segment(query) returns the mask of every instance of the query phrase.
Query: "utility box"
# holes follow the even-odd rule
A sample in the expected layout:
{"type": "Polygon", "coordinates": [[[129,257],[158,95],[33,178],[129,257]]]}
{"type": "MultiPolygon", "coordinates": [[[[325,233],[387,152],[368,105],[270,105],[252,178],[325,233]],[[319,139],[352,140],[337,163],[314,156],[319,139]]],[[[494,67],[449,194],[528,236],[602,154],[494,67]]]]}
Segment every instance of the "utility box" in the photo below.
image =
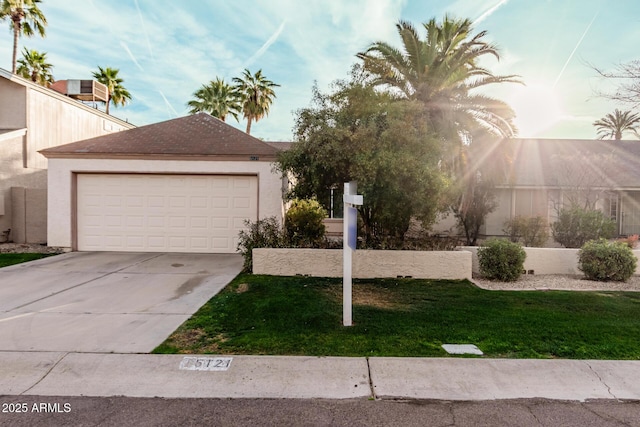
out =
{"type": "Polygon", "coordinates": [[[106,85],[94,80],[60,80],[52,84],[50,88],[71,98],[83,101],[98,101],[107,102],[108,96],[108,90],[106,85]]]}

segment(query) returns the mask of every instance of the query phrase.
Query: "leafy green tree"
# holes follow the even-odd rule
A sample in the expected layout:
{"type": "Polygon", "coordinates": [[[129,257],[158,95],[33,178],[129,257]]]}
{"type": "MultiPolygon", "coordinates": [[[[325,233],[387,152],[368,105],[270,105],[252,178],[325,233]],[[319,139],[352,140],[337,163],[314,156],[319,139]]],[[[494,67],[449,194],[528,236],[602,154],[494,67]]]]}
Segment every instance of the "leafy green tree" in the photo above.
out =
{"type": "Polygon", "coordinates": [[[43,86],[48,87],[54,82],[54,79],[51,70],[53,68],[52,64],[48,63],[46,59],[46,52],[39,52],[35,50],[29,50],[25,47],[22,54],[23,55],[22,59],[18,60],[17,74],[38,84],[43,86]]]}
{"type": "Polygon", "coordinates": [[[267,79],[262,73],[262,70],[258,70],[253,76],[248,69],[245,69],[241,77],[232,78],[242,97],[242,112],[247,121],[246,133],[250,134],[252,122],[256,122],[268,115],[272,103],[276,96],[273,88],[281,86],[267,79]]]}
{"type": "Polygon", "coordinates": [[[292,197],[325,199],[331,188],[341,188],[344,182],[354,180],[358,182],[358,190],[364,197],[364,205],[359,208],[364,238],[369,246],[401,246],[412,217],[419,218],[426,227],[433,223],[440,204],[440,198],[446,182],[438,166],[440,155],[440,143],[428,130],[425,110],[419,102],[408,100],[398,100],[392,95],[378,91],[366,82],[366,76],[355,69],[351,81],[337,81],[333,93],[323,94],[315,87],[312,106],[298,111],[295,128],[296,141],[290,150],[283,153],[279,160],[279,169],[292,173],[296,182],[292,197]]]}
{"type": "Polygon", "coordinates": [[[107,86],[108,92],[108,98],[106,104],[106,113],[109,114],[109,106],[111,102],[117,107],[119,105],[124,106],[127,102],[131,100],[131,96],[127,89],[121,84],[125,81],[118,76],[119,69],[116,69],[108,67],[103,68],[98,65],[98,71],[92,73],[94,78],[99,82],[107,86]]]}
{"type": "MultiPolygon", "coordinates": [[[[433,19],[422,25],[427,35],[421,37],[413,25],[402,20],[396,26],[402,42],[401,49],[384,42],[375,42],[365,51],[358,54],[365,67],[374,77],[374,85],[383,87],[405,99],[415,100],[423,104],[426,110],[429,127],[444,143],[442,166],[456,184],[452,187],[455,191],[450,193],[451,204],[461,227],[468,231],[476,229],[485,219],[479,215],[485,215],[492,210],[493,201],[488,186],[502,177],[505,169],[496,166],[507,163],[509,149],[503,142],[517,133],[513,122],[514,112],[506,103],[478,92],[483,88],[490,85],[503,83],[521,83],[516,75],[498,76],[478,63],[486,57],[500,58],[497,46],[484,41],[487,32],[482,31],[474,35],[471,20],[453,19],[446,15],[441,23],[433,19]],[[480,181],[476,179],[479,174],[484,178],[480,181]]],[[[470,235],[471,240],[478,238],[470,235]]]]}
{"type": "Polygon", "coordinates": [[[16,74],[17,68],[17,60],[19,39],[21,35],[30,37],[37,33],[43,38],[45,35],[45,26],[48,24],[46,18],[38,6],[41,0],[1,0],[0,7],[0,20],[10,19],[11,28],[13,36],[12,73],[16,74]]]}
{"type": "Polygon", "coordinates": [[[640,114],[635,114],[630,111],[622,111],[615,109],[613,113],[608,114],[593,123],[597,131],[599,139],[613,139],[617,141],[621,140],[624,133],[629,132],[633,133],[636,137],[640,138],[640,133],[637,131],[640,126],[640,114]]]}
{"type": "Polygon", "coordinates": [[[227,115],[231,115],[238,121],[238,115],[241,110],[241,96],[237,88],[226,83],[221,78],[216,78],[193,93],[194,99],[186,103],[190,108],[189,113],[194,114],[200,112],[205,112],[224,121],[227,115]]]}

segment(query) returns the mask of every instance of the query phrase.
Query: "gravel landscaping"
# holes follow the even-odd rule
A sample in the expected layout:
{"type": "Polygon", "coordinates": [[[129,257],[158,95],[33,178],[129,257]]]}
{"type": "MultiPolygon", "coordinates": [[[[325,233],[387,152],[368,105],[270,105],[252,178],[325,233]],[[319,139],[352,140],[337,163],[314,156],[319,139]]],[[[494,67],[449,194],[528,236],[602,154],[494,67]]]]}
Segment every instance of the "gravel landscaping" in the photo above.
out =
{"type": "Polygon", "coordinates": [[[15,243],[0,243],[0,253],[30,253],[53,254],[57,254],[65,252],[61,248],[49,247],[45,245],[39,244],[15,243]]]}
{"type": "Polygon", "coordinates": [[[485,280],[475,276],[472,281],[480,288],[491,290],[566,290],[589,291],[640,291],[640,276],[634,275],[626,282],[603,282],[588,280],[580,275],[522,275],[516,282],[501,282],[485,280]]]}

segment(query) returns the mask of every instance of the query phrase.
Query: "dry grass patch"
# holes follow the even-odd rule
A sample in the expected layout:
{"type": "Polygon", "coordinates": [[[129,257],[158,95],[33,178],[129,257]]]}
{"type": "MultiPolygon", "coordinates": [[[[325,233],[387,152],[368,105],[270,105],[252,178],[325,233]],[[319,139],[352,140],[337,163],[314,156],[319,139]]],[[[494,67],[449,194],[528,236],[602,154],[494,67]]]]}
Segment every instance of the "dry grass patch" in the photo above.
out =
{"type": "MultiPolygon", "coordinates": [[[[354,283],[352,289],[352,301],[354,305],[358,305],[384,309],[403,309],[407,305],[397,300],[397,295],[393,290],[369,283],[354,283]]],[[[331,286],[326,289],[326,293],[334,300],[341,303],[343,296],[342,285],[338,286],[331,286]]]]}
{"type": "Polygon", "coordinates": [[[248,291],[249,289],[249,284],[245,283],[240,283],[235,290],[236,293],[243,293],[248,291]]]}

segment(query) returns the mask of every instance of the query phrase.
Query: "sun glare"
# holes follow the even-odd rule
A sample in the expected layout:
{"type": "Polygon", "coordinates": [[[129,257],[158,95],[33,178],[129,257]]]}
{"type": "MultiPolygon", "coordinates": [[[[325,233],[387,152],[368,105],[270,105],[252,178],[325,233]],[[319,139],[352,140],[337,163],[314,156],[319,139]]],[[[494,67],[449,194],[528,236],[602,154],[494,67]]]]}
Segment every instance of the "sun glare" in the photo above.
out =
{"type": "Polygon", "coordinates": [[[529,84],[529,85],[515,87],[507,99],[508,104],[513,108],[516,114],[515,123],[518,129],[520,137],[530,138],[535,137],[561,120],[563,114],[558,96],[550,86],[539,84],[529,84]]]}

